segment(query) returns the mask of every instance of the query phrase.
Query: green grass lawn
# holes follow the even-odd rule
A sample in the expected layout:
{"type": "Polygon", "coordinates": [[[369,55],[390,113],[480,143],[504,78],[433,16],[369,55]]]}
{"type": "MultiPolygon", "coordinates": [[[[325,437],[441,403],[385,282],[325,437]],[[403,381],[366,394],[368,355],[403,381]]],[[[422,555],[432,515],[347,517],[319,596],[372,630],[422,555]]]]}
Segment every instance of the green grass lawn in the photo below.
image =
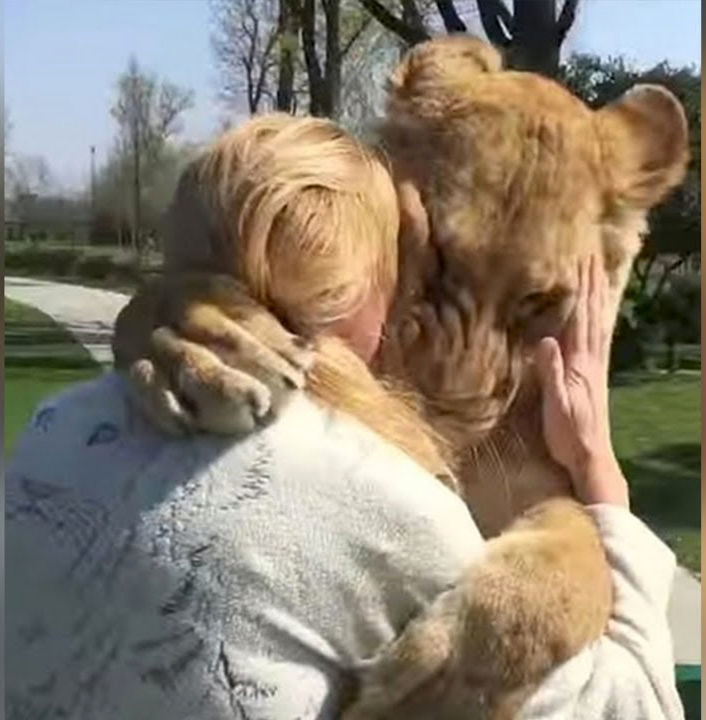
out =
{"type": "Polygon", "coordinates": [[[44,314],[33,308],[5,298],[5,347],[4,446],[6,458],[18,435],[26,425],[38,403],[47,396],[55,393],[70,384],[92,378],[100,374],[101,370],[85,349],[74,341],[71,335],[44,314]]]}
{"type": "Polygon", "coordinates": [[[616,379],[612,391],[612,415],[613,437],[621,464],[630,484],[632,510],[642,518],[672,547],[682,564],[694,571],[700,571],[701,540],[700,535],[701,422],[701,373],[678,373],[671,375],[631,375],[616,379]]]}

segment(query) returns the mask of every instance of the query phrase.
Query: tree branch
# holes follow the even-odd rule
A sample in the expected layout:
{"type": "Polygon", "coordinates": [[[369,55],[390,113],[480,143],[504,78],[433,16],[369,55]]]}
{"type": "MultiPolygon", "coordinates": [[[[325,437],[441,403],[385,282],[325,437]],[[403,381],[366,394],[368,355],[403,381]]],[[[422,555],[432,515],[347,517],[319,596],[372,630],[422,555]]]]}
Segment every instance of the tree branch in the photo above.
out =
{"type": "Polygon", "coordinates": [[[314,0],[303,0],[301,8],[301,21],[302,45],[309,82],[309,88],[312,114],[317,114],[319,110],[322,81],[323,81],[321,68],[316,51],[315,22],[315,9],[314,0]]]}
{"type": "Polygon", "coordinates": [[[485,31],[489,41],[493,44],[500,47],[508,47],[512,41],[512,37],[514,21],[512,14],[502,0],[476,0],[483,28],[485,31]]]}
{"type": "Polygon", "coordinates": [[[424,22],[421,14],[417,6],[416,0],[402,0],[402,6],[403,10],[402,15],[402,20],[410,26],[423,31],[425,30],[424,22]]]}
{"type": "Polygon", "coordinates": [[[663,266],[663,271],[652,295],[652,299],[655,300],[660,297],[668,279],[672,272],[682,265],[684,262],[684,258],[680,257],[680,258],[667,266],[663,266]]]}
{"type": "Polygon", "coordinates": [[[576,18],[576,12],[579,0],[564,0],[564,3],[556,25],[557,37],[559,47],[563,42],[568,32],[572,26],[576,18]]]}
{"type": "Polygon", "coordinates": [[[653,264],[656,259],[656,255],[649,255],[646,259],[644,270],[640,271],[640,264],[638,261],[635,265],[635,274],[639,282],[639,294],[643,295],[646,290],[653,264]]]}
{"type": "Polygon", "coordinates": [[[358,39],[371,23],[372,19],[371,15],[367,15],[356,30],[352,34],[341,49],[341,57],[344,58],[358,39]]]}
{"type": "Polygon", "coordinates": [[[325,84],[324,89],[325,105],[322,109],[328,117],[337,118],[340,110],[341,59],[340,23],[341,0],[322,0],[322,4],[326,21],[325,34],[325,84]]]}
{"type": "Polygon", "coordinates": [[[266,83],[272,67],[270,60],[270,56],[275,46],[277,38],[277,33],[274,28],[270,30],[262,56],[259,71],[259,75],[255,87],[255,95],[256,109],[259,108],[260,103],[263,96],[266,83]]]}
{"type": "Polygon", "coordinates": [[[449,33],[458,32],[467,32],[467,27],[458,14],[454,5],[453,0],[436,0],[436,6],[443,20],[445,28],[449,33]]]}
{"type": "Polygon", "coordinates": [[[422,29],[412,27],[395,16],[391,13],[380,3],[376,0],[360,0],[362,6],[381,24],[409,44],[414,45],[429,39],[430,37],[428,33],[422,29]]]}

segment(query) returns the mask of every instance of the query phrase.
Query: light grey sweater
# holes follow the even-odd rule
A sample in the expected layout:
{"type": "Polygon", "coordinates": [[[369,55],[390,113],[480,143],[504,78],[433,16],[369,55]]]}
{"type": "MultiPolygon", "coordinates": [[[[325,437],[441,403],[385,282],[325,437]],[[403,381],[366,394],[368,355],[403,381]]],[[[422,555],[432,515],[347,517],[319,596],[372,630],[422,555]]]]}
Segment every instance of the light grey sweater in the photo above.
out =
{"type": "MultiPolygon", "coordinates": [[[[177,720],[334,718],[351,681],[353,666],[388,642],[483,552],[483,542],[463,502],[406,457],[355,421],[326,411],[299,395],[272,426],[237,443],[210,437],[173,441],[150,429],[132,407],[120,377],[110,374],[49,401],[37,411],[7,470],[6,517],[6,690],[8,720],[69,718],[73,720],[177,720]]],[[[675,560],[671,552],[635,517],[614,507],[593,507],[614,571],[617,603],[607,636],[556,671],[524,708],[523,718],[640,718],[646,720],[684,717],[675,689],[666,607],[675,560]]]]}

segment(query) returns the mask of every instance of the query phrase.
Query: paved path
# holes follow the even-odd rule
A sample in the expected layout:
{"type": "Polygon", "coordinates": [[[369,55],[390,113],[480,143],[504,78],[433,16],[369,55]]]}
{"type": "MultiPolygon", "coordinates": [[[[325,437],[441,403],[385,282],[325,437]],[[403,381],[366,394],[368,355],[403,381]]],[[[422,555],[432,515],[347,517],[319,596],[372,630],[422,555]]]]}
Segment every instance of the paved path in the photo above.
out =
{"type": "Polygon", "coordinates": [[[691,665],[701,665],[701,583],[693,574],[683,567],[677,567],[673,590],[668,609],[668,615],[674,643],[675,658],[676,664],[691,665]]]}
{"type": "MultiPolygon", "coordinates": [[[[68,328],[100,363],[111,363],[110,338],[114,321],[121,308],[128,301],[128,296],[114,292],[74,285],[17,277],[5,277],[5,296],[34,306],[68,328]]],[[[675,661],[680,664],[701,664],[701,583],[688,571],[680,566],[676,573],[673,592],[669,607],[669,618],[675,645],[675,661]]]]}
{"type": "Polygon", "coordinates": [[[129,299],[127,295],[115,292],[76,285],[19,277],[9,277],[5,276],[5,297],[34,306],[68,329],[79,342],[84,345],[97,362],[104,364],[112,364],[112,355],[110,345],[113,324],[119,312],[129,299]]]}

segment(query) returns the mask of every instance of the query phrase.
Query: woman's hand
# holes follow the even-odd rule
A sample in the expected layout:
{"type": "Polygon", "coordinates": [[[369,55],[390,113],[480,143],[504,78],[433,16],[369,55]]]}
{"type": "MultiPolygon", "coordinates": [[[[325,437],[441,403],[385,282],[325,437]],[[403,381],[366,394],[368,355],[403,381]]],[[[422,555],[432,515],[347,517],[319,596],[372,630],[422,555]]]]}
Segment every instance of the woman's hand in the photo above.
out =
{"type": "Polygon", "coordinates": [[[603,309],[607,294],[607,278],[600,259],[595,255],[580,263],[578,297],[574,311],[559,342],[553,338],[543,338],[537,348],[536,361],[543,391],[543,425],[545,440],[552,458],[569,471],[576,495],[585,504],[608,503],[629,507],[628,487],[614,453],[610,435],[608,392],[608,369],[611,337],[605,328],[603,309]]]}

